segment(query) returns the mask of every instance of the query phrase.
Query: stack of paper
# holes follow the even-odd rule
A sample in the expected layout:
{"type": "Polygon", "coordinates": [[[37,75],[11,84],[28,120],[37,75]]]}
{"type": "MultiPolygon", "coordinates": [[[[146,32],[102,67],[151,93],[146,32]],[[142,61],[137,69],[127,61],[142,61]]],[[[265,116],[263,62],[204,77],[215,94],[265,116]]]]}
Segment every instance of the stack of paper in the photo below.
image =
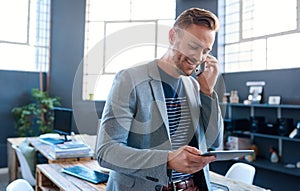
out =
{"type": "Polygon", "coordinates": [[[75,141],[69,141],[71,142],[66,142],[62,144],[60,144],[54,145],[52,151],[48,154],[54,158],[66,158],[85,157],[89,157],[93,156],[93,151],[85,144],[81,142],[75,141]]]}

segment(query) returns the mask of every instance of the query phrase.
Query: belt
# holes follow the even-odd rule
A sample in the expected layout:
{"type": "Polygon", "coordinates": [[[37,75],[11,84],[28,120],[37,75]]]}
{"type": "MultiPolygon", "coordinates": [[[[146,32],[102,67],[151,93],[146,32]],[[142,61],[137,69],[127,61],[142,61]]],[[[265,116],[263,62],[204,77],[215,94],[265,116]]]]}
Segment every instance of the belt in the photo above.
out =
{"type": "Polygon", "coordinates": [[[162,191],[180,191],[192,189],[195,189],[196,185],[195,186],[194,181],[192,177],[186,180],[182,180],[169,183],[167,187],[165,185],[162,189],[162,191]]]}

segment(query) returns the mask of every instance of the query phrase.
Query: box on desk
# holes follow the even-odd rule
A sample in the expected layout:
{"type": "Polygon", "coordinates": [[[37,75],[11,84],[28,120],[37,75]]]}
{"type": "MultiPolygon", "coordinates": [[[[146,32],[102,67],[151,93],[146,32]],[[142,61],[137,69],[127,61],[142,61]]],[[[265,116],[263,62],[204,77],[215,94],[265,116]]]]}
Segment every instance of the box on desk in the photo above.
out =
{"type": "Polygon", "coordinates": [[[228,136],[228,138],[226,144],[226,148],[229,150],[238,150],[249,149],[251,145],[251,139],[249,138],[233,136],[228,136]]]}

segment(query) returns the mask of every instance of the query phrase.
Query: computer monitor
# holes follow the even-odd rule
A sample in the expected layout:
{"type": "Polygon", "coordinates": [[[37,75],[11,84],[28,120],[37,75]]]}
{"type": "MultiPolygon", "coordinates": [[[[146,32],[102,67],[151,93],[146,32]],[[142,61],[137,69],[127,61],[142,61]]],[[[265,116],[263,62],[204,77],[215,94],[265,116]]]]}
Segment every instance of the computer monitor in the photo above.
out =
{"type": "Polygon", "coordinates": [[[72,109],[68,108],[59,107],[55,107],[54,110],[54,121],[53,126],[54,132],[59,133],[57,134],[64,135],[65,137],[65,141],[67,141],[67,135],[71,135],[72,129],[72,121],[73,113],[72,109]]]}

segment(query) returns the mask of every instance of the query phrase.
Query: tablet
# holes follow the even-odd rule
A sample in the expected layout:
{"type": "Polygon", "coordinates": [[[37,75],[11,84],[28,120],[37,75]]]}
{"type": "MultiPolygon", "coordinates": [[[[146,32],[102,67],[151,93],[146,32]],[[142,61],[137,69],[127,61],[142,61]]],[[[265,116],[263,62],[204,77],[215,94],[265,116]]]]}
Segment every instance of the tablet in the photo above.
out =
{"type": "Polygon", "coordinates": [[[244,156],[247,155],[252,155],[254,154],[254,150],[225,150],[227,151],[221,150],[223,151],[212,151],[206,152],[202,154],[199,155],[204,156],[216,156],[216,161],[230,160],[235,158],[239,158],[244,156]]]}
{"type": "Polygon", "coordinates": [[[108,179],[109,175],[102,173],[98,171],[92,170],[92,169],[81,166],[73,166],[71,167],[63,168],[62,171],[63,172],[70,175],[86,180],[95,184],[106,182],[108,179]]]}

